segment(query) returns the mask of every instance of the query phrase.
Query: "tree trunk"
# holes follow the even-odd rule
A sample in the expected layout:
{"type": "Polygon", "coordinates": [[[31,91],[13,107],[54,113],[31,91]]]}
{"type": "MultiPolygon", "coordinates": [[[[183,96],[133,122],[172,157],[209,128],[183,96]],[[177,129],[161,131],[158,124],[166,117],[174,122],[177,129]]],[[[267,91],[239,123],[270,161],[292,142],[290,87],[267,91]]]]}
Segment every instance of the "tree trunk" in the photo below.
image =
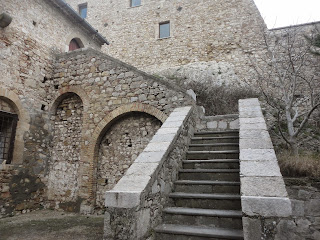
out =
{"type": "Polygon", "coordinates": [[[291,155],[297,156],[299,155],[298,148],[297,139],[294,137],[290,137],[289,141],[290,143],[290,149],[291,155]]]}

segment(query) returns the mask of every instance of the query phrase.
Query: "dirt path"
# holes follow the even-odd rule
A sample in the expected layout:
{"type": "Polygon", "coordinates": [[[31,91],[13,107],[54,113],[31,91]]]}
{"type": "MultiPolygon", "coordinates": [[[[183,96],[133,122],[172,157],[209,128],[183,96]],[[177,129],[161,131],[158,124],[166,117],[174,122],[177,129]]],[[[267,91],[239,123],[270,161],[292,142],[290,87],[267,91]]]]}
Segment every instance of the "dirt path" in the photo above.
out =
{"type": "Polygon", "coordinates": [[[72,240],[74,239],[79,240],[103,240],[103,216],[85,216],[81,215],[44,210],[8,218],[0,219],[0,240],[72,240]]]}

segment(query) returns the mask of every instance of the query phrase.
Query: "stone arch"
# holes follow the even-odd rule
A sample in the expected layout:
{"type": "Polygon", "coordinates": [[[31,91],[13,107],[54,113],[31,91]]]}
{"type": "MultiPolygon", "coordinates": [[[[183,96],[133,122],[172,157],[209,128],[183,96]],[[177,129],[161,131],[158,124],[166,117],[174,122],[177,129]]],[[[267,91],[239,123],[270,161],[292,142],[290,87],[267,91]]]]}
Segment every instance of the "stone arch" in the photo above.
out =
{"type": "Polygon", "coordinates": [[[79,175],[82,156],[83,142],[83,118],[84,106],[82,98],[74,92],[66,91],[57,98],[50,110],[51,131],[52,135],[51,160],[49,165],[48,190],[48,199],[55,202],[76,201],[79,195],[80,178],[79,175]]]}
{"type": "Polygon", "coordinates": [[[69,86],[59,89],[59,90],[55,99],[49,107],[49,112],[50,116],[54,115],[57,107],[62,100],[68,95],[66,94],[74,93],[80,97],[83,103],[84,113],[88,112],[89,106],[90,104],[88,95],[86,93],[81,87],[77,86],[69,86]]]}
{"type": "Polygon", "coordinates": [[[65,52],[69,52],[70,51],[69,48],[70,44],[72,40],[76,41],[76,42],[79,46],[79,48],[84,48],[85,46],[83,39],[82,39],[78,36],[75,34],[70,34],[66,37],[65,48],[65,52]]]}
{"type": "Polygon", "coordinates": [[[9,103],[13,108],[15,112],[18,116],[19,120],[17,124],[16,133],[14,144],[13,157],[12,164],[23,164],[24,136],[27,131],[29,131],[30,125],[30,116],[28,112],[23,106],[22,103],[17,95],[13,92],[9,90],[2,88],[0,90],[0,99],[2,99],[9,103]]]}
{"type": "Polygon", "coordinates": [[[94,131],[91,139],[90,144],[87,149],[88,156],[90,167],[90,172],[88,178],[87,186],[89,190],[89,194],[91,203],[95,202],[96,181],[95,177],[97,165],[98,157],[99,144],[100,144],[102,138],[106,132],[117,120],[125,115],[133,112],[137,112],[146,113],[156,118],[162,123],[167,119],[167,115],[156,108],[150,105],[139,103],[134,103],[130,104],[124,105],[114,110],[107,115],[97,126],[94,131]]]}

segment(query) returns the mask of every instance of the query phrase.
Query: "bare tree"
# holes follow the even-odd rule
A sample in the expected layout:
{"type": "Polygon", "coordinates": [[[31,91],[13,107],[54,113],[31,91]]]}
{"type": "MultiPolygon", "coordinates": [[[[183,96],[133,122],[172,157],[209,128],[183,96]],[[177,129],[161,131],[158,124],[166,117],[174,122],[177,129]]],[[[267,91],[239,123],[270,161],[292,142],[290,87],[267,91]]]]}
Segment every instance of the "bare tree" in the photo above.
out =
{"type": "Polygon", "coordinates": [[[261,57],[251,56],[250,59],[257,78],[256,82],[262,94],[265,98],[267,102],[276,112],[279,132],[290,147],[293,154],[298,155],[298,137],[313,113],[320,105],[320,89],[319,66],[319,56],[312,54],[310,50],[315,50],[314,41],[314,36],[307,34],[308,38],[313,41],[309,41],[304,37],[306,36],[301,27],[295,26],[288,28],[268,31],[264,31],[265,54],[261,57]],[[286,128],[284,129],[281,122],[285,122],[286,128]]]}

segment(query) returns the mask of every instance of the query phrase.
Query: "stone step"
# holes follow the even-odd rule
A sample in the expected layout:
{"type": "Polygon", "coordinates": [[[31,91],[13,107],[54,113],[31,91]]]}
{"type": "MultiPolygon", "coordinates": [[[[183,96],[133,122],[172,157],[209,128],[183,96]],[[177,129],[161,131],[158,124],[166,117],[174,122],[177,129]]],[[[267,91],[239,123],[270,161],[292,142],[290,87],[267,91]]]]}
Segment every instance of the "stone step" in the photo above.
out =
{"type": "Polygon", "coordinates": [[[173,200],[176,207],[198,208],[207,209],[232,210],[240,210],[241,206],[240,195],[238,194],[218,194],[196,193],[189,193],[179,192],[175,192],[168,195],[173,200]]]}
{"type": "Polygon", "coordinates": [[[239,144],[237,143],[217,143],[211,144],[205,143],[207,144],[190,144],[189,147],[189,151],[212,151],[229,150],[239,150],[239,144]]]}
{"type": "Polygon", "coordinates": [[[239,143],[239,136],[227,136],[225,137],[192,137],[191,140],[191,144],[211,143],[239,143]]]}
{"type": "Polygon", "coordinates": [[[239,150],[225,150],[223,151],[188,151],[187,154],[187,160],[191,160],[212,159],[238,159],[239,157],[239,150]]]}
{"type": "Polygon", "coordinates": [[[200,159],[198,160],[183,160],[183,168],[186,169],[222,169],[239,169],[239,159],[200,159]]]}
{"type": "Polygon", "coordinates": [[[233,136],[237,136],[239,135],[239,131],[237,130],[228,130],[224,131],[202,131],[194,133],[194,137],[218,137],[233,136]]]}
{"type": "Polygon", "coordinates": [[[210,240],[219,239],[243,239],[243,232],[240,230],[234,229],[218,228],[214,228],[202,226],[194,226],[175,224],[162,224],[155,229],[156,235],[156,239],[161,240],[197,240],[212,239],[210,240]]]}
{"type": "Polygon", "coordinates": [[[164,216],[163,220],[167,224],[179,224],[200,226],[217,227],[217,228],[221,227],[226,228],[242,229],[242,212],[233,210],[216,210],[210,209],[188,208],[180,208],[172,207],[170,208],[166,208],[163,210],[164,216]]]}
{"type": "Polygon", "coordinates": [[[175,191],[177,192],[198,193],[229,193],[240,194],[240,182],[220,181],[210,181],[202,180],[198,181],[192,180],[179,180],[175,182],[175,191]]]}
{"type": "Polygon", "coordinates": [[[240,176],[239,175],[239,169],[183,169],[179,170],[179,179],[182,180],[211,180],[230,181],[239,181],[240,176]]]}

